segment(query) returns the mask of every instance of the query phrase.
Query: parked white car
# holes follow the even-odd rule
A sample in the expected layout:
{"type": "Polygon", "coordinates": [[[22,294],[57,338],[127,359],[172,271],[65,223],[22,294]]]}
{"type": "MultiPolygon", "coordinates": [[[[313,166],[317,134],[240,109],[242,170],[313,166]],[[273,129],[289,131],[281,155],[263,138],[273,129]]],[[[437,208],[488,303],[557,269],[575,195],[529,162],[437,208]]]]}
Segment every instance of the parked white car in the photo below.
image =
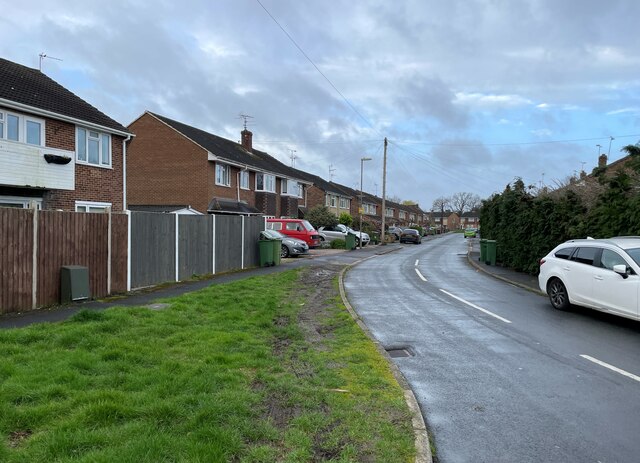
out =
{"type": "Polygon", "coordinates": [[[556,247],[540,261],[539,288],[548,294],[551,303],[556,309],[565,310],[573,304],[633,319],[640,320],[639,296],[640,288],[640,237],[618,237],[607,239],[592,239],[570,240],[556,247]]]}
{"type": "MultiPolygon", "coordinates": [[[[360,237],[360,232],[352,229],[342,224],[337,225],[332,227],[319,227],[318,230],[322,241],[330,242],[336,239],[346,239],[347,234],[351,234],[355,235],[356,241],[356,245],[358,245],[360,237]]],[[[365,246],[369,243],[370,239],[369,234],[362,232],[362,245],[365,246]]]]}

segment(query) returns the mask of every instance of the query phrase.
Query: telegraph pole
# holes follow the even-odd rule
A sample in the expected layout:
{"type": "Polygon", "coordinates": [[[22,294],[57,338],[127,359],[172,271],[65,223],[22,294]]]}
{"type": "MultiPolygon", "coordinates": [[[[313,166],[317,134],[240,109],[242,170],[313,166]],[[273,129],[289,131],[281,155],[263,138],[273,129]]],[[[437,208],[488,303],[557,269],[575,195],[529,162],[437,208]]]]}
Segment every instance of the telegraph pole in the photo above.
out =
{"type": "Polygon", "coordinates": [[[383,171],[382,196],[382,212],[381,210],[382,219],[381,242],[383,245],[386,244],[385,238],[386,212],[386,198],[385,200],[386,192],[386,173],[387,151],[387,146],[388,144],[387,139],[385,136],[384,141],[383,171]]]}

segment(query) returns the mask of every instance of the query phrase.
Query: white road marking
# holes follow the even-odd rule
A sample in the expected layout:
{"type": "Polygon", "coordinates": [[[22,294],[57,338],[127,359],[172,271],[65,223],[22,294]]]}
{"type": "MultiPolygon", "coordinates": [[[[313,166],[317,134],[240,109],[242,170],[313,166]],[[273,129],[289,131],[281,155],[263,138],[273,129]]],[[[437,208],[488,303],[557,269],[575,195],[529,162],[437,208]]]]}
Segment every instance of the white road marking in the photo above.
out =
{"type": "Polygon", "coordinates": [[[640,376],[635,375],[626,371],[609,364],[587,355],[579,355],[583,358],[604,367],[620,374],[628,377],[636,381],[640,382],[640,376]]]}
{"type": "Polygon", "coordinates": [[[416,268],[415,267],[415,271],[419,277],[419,278],[425,282],[429,281],[421,274],[421,272],[416,268]]]}
{"type": "Polygon", "coordinates": [[[414,265],[417,267],[419,263],[419,260],[416,260],[414,265]]]}
{"type": "Polygon", "coordinates": [[[440,291],[457,300],[467,305],[502,321],[509,324],[512,322],[509,320],[487,310],[482,308],[455,295],[441,288],[440,291]]]}

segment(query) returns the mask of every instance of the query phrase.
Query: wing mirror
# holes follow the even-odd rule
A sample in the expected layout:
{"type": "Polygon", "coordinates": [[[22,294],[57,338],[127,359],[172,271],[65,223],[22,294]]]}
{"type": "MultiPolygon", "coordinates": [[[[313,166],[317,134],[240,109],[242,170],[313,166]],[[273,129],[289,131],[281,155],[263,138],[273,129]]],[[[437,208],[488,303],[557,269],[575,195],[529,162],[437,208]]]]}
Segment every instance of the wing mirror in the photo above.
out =
{"type": "Polygon", "coordinates": [[[629,276],[627,272],[627,266],[623,264],[618,264],[620,265],[614,265],[613,267],[613,271],[619,274],[625,279],[629,276]]]}

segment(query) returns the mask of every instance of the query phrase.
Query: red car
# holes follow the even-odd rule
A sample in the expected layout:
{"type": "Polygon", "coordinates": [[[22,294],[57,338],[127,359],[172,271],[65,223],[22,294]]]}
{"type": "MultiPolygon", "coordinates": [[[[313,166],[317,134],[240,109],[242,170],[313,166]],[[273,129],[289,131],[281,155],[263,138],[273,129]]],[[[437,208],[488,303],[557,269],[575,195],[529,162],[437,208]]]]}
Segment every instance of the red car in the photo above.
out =
{"type": "Polygon", "coordinates": [[[320,246],[321,241],[319,233],[314,228],[307,220],[297,219],[279,219],[274,218],[270,219],[267,219],[267,229],[275,230],[293,238],[297,238],[306,242],[310,248],[316,248],[320,246]]]}

